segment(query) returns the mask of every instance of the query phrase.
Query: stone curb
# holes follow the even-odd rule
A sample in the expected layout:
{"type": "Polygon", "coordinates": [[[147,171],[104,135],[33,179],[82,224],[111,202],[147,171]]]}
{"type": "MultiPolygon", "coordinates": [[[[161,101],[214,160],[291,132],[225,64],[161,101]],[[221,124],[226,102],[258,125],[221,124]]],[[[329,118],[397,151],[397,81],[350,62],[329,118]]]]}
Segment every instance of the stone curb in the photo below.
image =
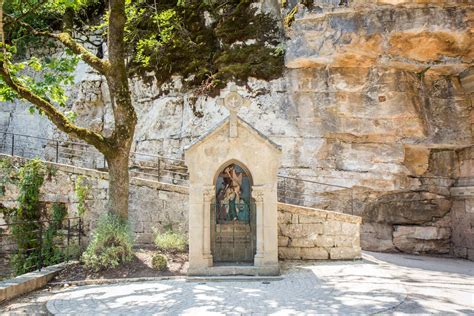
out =
{"type": "Polygon", "coordinates": [[[190,277],[186,278],[186,282],[261,282],[280,281],[284,279],[284,276],[218,276],[214,277],[204,276],[200,277],[196,276],[197,277],[190,277]]]}
{"type": "Polygon", "coordinates": [[[176,276],[164,276],[162,277],[154,277],[132,278],[108,279],[93,279],[72,281],[50,282],[49,281],[48,285],[53,286],[81,286],[96,285],[119,284],[124,283],[147,282],[157,281],[172,280],[184,280],[187,282],[240,282],[245,281],[252,282],[279,281],[285,278],[282,276],[272,277],[258,276],[260,277],[244,276],[216,277],[198,277],[176,276]]]}
{"type": "Polygon", "coordinates": [[[12,279],[5,280],[0,282],[0,303],[5,302],[13,298],[30,292],[40,288],[44,286],[57,274],[63,269],[65,268],[68,263],[62,263],[47,267],[28,273],[18,276],[12,279]]]}
{"type": "Polygon", "coordinates": [[[147,282],[156,281],[171,280],[175,280],[186,279],[186,276],[164,276],[162,277],[145,277],[131,278],[109,279],[92,279],[71,281],[51,282],[50,281],[49,285],[54,286],[79,286],[96,285],[119,284],[124,283],[147,282]]]}

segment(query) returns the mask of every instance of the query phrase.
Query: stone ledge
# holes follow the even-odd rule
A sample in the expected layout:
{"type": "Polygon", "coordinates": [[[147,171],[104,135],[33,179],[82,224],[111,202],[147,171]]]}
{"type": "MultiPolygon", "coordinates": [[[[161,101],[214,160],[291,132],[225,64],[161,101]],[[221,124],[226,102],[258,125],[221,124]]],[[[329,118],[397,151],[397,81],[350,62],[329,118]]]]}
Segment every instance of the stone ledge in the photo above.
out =
{"type": "Polygon", "coordinates": [[[280,269],[279,265],[269,265],[261,266],[247,265],[249,266],[241,265],[217,265],[209,267],[204,267],[188,268],[188,276],[194,277],[203,276],[254,276],[276,276],[280,275],[280,269]]]}
{"type": "Polygon", "coordinates": [[[245,276],[243,275],[241,276],[189,276],[186,278],[186,282],[262,282],[279,281],[283,280],[283,276],[245,276]]]}
{"type": "Polygon", "coordinates": [[[13,298],[35,290],[40,288],[44,286],[58,273],[68,264],[66,263],[62,263],[44,268],[40,271],[38,270],[15,277],[15,278],[3,281],[0,282],[0,303],[2,303],[13,298]]]}
{"type": "Polygon", "coordinates": [[[465,187],[452,187],[450,190],[452,198],[453,197],[474,197],[474,186],[467,186],[465,187]]]}
{"type": "Polygon", "coordinates": [[[346,222],[350,223],[359,224],[362,222],[362,218],[358,216],[352,215],[331,211],[301,206],[283,203],[278,203],[278,211],[286,211],[298,214],[309,216],[314,216],[322,218],[324,220],[333,220],[346,222]]]}

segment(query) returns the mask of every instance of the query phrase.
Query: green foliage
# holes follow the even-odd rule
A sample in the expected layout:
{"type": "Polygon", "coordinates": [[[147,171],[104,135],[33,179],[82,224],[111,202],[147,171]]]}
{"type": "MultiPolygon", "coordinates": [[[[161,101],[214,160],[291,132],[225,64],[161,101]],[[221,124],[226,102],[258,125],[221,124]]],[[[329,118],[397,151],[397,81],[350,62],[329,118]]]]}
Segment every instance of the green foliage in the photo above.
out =
{"type": "Polygon", "coordinates": [[[201,91],[210,93],[225,86],[230,79],[244,84],[249,77],[270,80],[281,76],[283,69],[283,55],[274,51],[280,43],[281,37],[277,22],[271,15],[258,12],[254,5],[254,1],[245,0],[215,1],[211,0],[205,1],[167,0],[158,2],[153,0],[128,1],[127,10],[128,23],[126,29],[126,38],[133,57],[131,67],[132,73],[144,75],[153,71],[159,83],[167,82],[173,75],[180,75],[186,78],[185,83],[189,88],[197,88],[201,91]]]}
{"type": "Polygon", "coordinates": [[[24,25],[27,24],[38,30],[52,31],[53,32],[62,30],[69,12],[73,13],[72,18],[72,22],[79,26],[90,22],[91,18],[96,17],[104,11],[105,3],[101,0],[31,0],[27,1],[19,0],[9,0],[4,2],[4,15],[11,18],[5,18],[6,39],[8,44],[17,48],[18,52],[18,57],[23,58],[29,56],[28,51],[40,48],[51,47],[58,45],[48,38],[34,36],[29,28],[24,25]],[[25,24],[15,23],[10,23],[12,19],[19,19],[25,24]]]}
{"type": "Polygon", "coordinates": [[[60,248],[56,247],[54,242],[57,237],[58,239],[58,232],[62,227],[63,221],[67,214],[67,209],[65,205],[61,203],[54,203],[52,207],[51,221],[49,225],[45,231],[43,236],[42,255],[43,264],[47,266],[59,263],[63,261],[65,256],[64,251],[60,248]]]}
{"type": "MultiPolygon", "coordinates": [[[[63,57],[54,57],[46,56],[41,58],[37,57],[32,57],[28,60],[14,63],[9,61],[13,58],[15,47],[9,47],[9,51],[6,55],[1,57],[4,59],[4,65],[8,68],[11,75],[15,81],[25,86],[37,95],[51,102],[60,106],[65,106],[67,99],[65,91],[65,87],[72,84],[74,78],[73,73],[79,60],[78,56],[73,55],[68,51],[63,57]],[[41,71],[41,75],[34,76],[38,71],[41,71]]],[[[12,101],[19,97],[0,77],[0,101],[12,101]]],[[[34,112],[34,107],[30,107],[30,111],[34,112]]]]}
{"type": "Polygon", "coordinates": [[[85,203],[85,201],[89,191],[89,186],[86,184],[83,176],[79,176],[76,181],[75,184],[74,191],[78,200],[78,208],[77,206],[79,216],[83,216],[86,210],[85,203]]]}
{"type": "Polygon", "coordinates": [[[167,268],[167,260],[165,256],[161,254],[157,253],[159,254],[155,254],[152,259],[152,267],[157,270],[161,271],[165,271],[167,268]]]}
{"type": "MultiPolygon", "coordinates": [[[[65,88],[73,83],[73,73],[80,57],[67,50],[62,54],[50,54],[59,51],[58,43],[47,37],[33,35],[30,28],[43,31],[55,32],[63,30],[69,24],[81,25],[88,22],[88,17],[92,8],[105,6],[102,0],[32,0],[28,1],[16,0],[9,0],[4,3],[4,27],[7,53],[0,52],[0,60],[9,71],[14,81],[25,86],[32,92],[58,106],[65,106],[67,99],[65,88]]],[[[0,102],[11,101],[20,98],[0,77],[0,102]]],[[[69,114],[68,119],[72,121],[75,115],[69,114]]],[[[32,106],[29,111],[34,112],[36,108],[32,106]]],[[[97,12],[104,12],[100,8],[97,12]]]]}
{"type": "Polygon", "coordinates": [[[132,242],[128,225],[120,219],[117,215],[111,214],[106,214],[100,218],[92,239],[85,252],[83,253],[82,258],[86,268],[95,271],[106,269],[114,268],[125,262],[132,260],[132,242]]]}
{"type": "Polygon", "coordinates": [[[15,182],[17,175],[16,170],[12,163],[10,159],[0,159],[0,196],[3,196],[5,193],[5,186],[9,183],[15,183],[15,182]]]}
{"type": "MultiPolygon", "coordinates": [[[[260,12],[255,4],[258,0],[230,0],[226,1],[210,0],[199,1],[191,0],[126,0],[127,23],[125,29],[125,38],[131,60],[129,67],[130,74],[146,77],[153,73],[159,83],[164,83],[174,75],[179,75],[185,78],[185,87],[195,89],[199,93],[214,94],[231,79],[243,84],[251,77],[268,80],[280,77],[284,68],[282,51],[278,48],[282,39],[279,23],[271,15],[260,12]]],[[[49,54],[30,57],[35,48],[50,48],[57,51],[58,44],[47,38],[33,35],[30,29],[23,24],[12,23],[5,25],[9,54],[1,57],[16,80],[25,85],[33,92],[57,105],[62,106],[66,104],[65,86],[72,84],[72,73],[76,66],[79,56],[68,55],[52,58],[49,54]]],[[[105,35],[107,31],[107,2],[103,0],[50,0],[45,3],[41,0],[31,0],[26,3],[21,0],[6,1],[4,10],[9,19],[19,18],[36,29],[54,32],[70,29],[74,25],[76,31],[88,33],[95,29],[102,29],[105,35]]],[[[19,96],[0,80],[0,101],[12,101],[19,96]]],[[[74,121],[75,113],[66,113],[68,120],[74,121]]]]}
{"type": "Polygon", "coordinates": [[[27,162],[19,171],[19,195],[17,199],[19,205],[17,209],[10,210],[9,219],[15,223],[12,227],[12,235],[17,244],[18,252],[12,259],[12,264],[15,274],[19,275],[33,270],[36,268],[40,258],[40,245],[38,237],[41,231],[41,227],[39,221],[41,218],[41,212],[39,200],[40,189],[44,181],[45,168],[42,162],[36,159],[27,162]]]}
{"type": "MultiPolygon", "coordinates": [[[[37,269],[40,263],[44,266],[55,264],[64,261],[65,255],[61,248],[55,245],[63,243],[63,237],[59,233],[62,228],[63,221],[67,214],[67,209],[64,204],[54,203],[51,210],[51,215],[42,214],[42,207],[39,199],[41,187],[43,184],[47,169],[40,160],[34,159],[24,164],[20,169],[18,175],[19,179],[18,183],[19,193],[17,200],[19,205],[17,209],[4,209],[3,212],[7,217],[7,221],[12,223],[11,228],[12,236],[18,247],[18,252],[12,257],[11,262],[12,267],[16,275],[19,275],[37,269]]],[[[14,168],[8,163],[3,160],[0,164],[3,168],[14,168]]]]}
{"type": "Polygon", "coordinates": [[[169,230],[163,233],[156,233],[155,240],[155,244],[160,251],[167,252],[182,252],[186,250],[187,244],[187,237],[182,234],[174,232],[169,230]]]}
{"type": "Polygon", "coordinates": [[[39,200],[40,189],[44,181],[46,169],[43,163],[38,159],[34,159],[29,161],[19,169],[19,195],[17,200],[19,205],[15,220],[19,221],[40,220],[41,216],[39,200]]]}

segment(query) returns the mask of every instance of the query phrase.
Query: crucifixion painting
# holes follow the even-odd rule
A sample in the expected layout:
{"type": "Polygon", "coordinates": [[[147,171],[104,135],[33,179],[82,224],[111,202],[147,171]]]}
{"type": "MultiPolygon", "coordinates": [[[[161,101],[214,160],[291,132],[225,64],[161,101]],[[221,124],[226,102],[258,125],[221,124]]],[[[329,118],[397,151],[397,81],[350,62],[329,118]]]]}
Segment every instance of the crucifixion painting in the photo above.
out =
{"type": "Polygon", "coordinates": [[[235,221],[244,222],[249,222],[250,218],[250,179],[244,170],[238,164],[232,164],[228,166],[219,174],[216,185],[216,200],[217,212],[216,217],[217,223],[223,223],[235,221]]]}

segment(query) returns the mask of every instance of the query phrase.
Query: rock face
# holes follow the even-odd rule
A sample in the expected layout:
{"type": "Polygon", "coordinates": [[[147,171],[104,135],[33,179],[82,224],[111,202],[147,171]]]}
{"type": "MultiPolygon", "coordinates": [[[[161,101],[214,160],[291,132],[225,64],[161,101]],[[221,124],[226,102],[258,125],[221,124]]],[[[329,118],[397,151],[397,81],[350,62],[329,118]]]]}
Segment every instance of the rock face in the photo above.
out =
{"type": "MultiPolygon", "coordinates": [[[[451,186],[462,186],[472,179],[473,160],[465,156],[473,142],[473,49],[474,7],[470,1],[403,1],[381,0],[363,1],[315,0],[309,8],[299,3],[294,22],[286,29],[286,70],[283,78],[269,82],[251,79],[246,87],[239,87],[239,93],[253,101],[238,114],[283,148],[281,174],[327,184],[293,182],[289,202],[363,216],[361,248],[372,250],[440,253],[452,252],[467,257],[472,248],[472,227],[466,224],[470,219],[472,204],[469,199],[452,196],[451,186]]],[[[199,97],[195,103],[192,95],[182,90],[181,79],[177,79],[159,88],[155,83],[135,79],[130,82],[139,119],[133,150],[181,158],[185,147],[224,118],[228,112],[216,103],[216,98],[199,97]],[[199,118],[193,114],[193,107],[203,115],[199,118]]],[[[72,89],[71,106],[79,112],[78,122],[107,133],[111,123],[109,101],[103,81],[81,63],[77,73],[76,84],[72,89]]],[[[0,126],[6,131],[53,137],[59,135],[43,117],[26,115],[26,104],[0,105],[0,126]]],[[[265,7],[274,13],[280,10],[272,1],[264,1],[265,7]]],[[[297,1],[288,1],[288,7],[280,11],[282,20],[297,1]]]]}

